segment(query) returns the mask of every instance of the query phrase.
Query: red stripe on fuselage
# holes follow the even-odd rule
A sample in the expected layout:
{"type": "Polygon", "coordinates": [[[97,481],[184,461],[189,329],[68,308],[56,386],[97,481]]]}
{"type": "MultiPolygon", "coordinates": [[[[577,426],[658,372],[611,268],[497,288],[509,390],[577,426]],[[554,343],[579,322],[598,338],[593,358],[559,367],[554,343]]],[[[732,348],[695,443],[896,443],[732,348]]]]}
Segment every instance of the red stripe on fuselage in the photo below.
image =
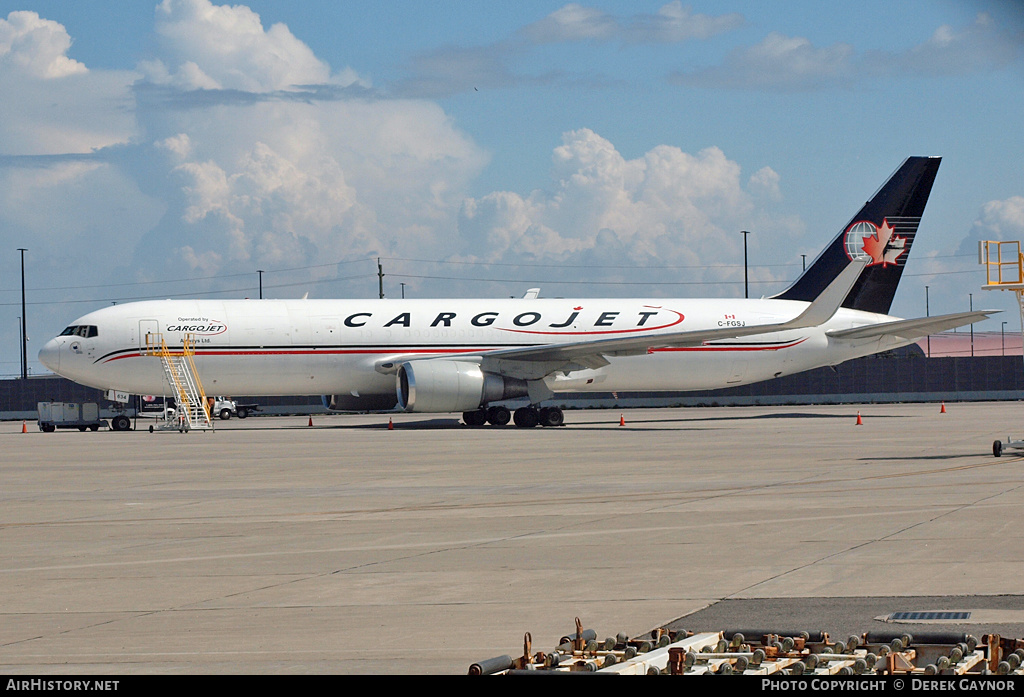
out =
{"type": "MultiPolygon", "coordinates": [[[[391,349],[264,349],[242,350],[197,349],[195,355],[199,357],[216,356],[254,357],[258,356],[361,355],[431,355],[486,354],[496,348],[443,349],[409,349],[393,348],[391,349]]],[[[804,338],[784,344],[727,346],[721,345],[706,345],[695,347],[670,347],[649,349],[648,353],[675,352],[775,351],[796,346],[807,340],[804,338]]],[[[102,362],[107,363],[128,358],[146,357],[150,354],[140,353],[129,353],[107,359],[102,362]]]]}

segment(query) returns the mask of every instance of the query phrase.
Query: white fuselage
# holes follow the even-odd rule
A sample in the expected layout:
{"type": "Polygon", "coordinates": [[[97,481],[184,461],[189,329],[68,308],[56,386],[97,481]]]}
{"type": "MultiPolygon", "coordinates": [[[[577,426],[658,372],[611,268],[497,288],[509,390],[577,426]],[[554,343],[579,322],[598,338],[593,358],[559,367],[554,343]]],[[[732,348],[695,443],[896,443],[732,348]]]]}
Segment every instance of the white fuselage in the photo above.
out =
{"type": "MultiPolygon", "coordinates": [[[[58,336],[40,350],[40,361],[54,372],[86,385],[138,394],[162,394],[167,388],[160,358],[145,353],[146,335],[161,334],[167,345],[180,347],[186,333],[195,339],[195,366],[207,393],[261,396],[331,394],[362,396],[395,394],[396,372],[382,369],[382,364],[432,357],[478,356],[493,349],[575,342],[652,333],[772,324],[790,320],[808,306],[799,301],[726,299],[586,299],[494,299],[490,300],[172,300],[129,303],[101,309],[77,319],[71,327],[92,327],[96,329],[58,336]]],[[[893,317],[841,309],[824,326],[710,342],[691,347],[654,349],[645,355],[610,357],[607,366],[555,373],[544,380],[553,392],[678,391],[719,388],[761,381],[867,355],[909,343],[890,338],[838,342],[825,332],[893,321],[893,317]]]]}

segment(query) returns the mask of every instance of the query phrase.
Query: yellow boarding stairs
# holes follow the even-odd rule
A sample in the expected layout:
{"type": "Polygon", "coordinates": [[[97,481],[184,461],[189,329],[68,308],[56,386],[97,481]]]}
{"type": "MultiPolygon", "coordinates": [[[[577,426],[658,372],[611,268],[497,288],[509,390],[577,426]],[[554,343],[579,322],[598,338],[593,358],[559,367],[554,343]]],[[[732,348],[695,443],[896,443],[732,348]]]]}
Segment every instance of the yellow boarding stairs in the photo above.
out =
{"type": "MultiPolygon", "coordinates": [[[[986,290],[1012,291],[1017,298],[1022,324],[1022,336],[1024,336],[1024,254],[1020,253],[1020,241],[979,241],[979,263],[986,267],[986,283],[981,289],[986,290]]],[[[1008,436],[1006,442],[998,440],[993,442],[993,454],[999,458],[1004,450],[1011,449],[1024,452],[1024,440],[1015,440],[1008,436]]]]}
{"type": "Polygon", "coordinates": [[[213,426],[208,409],[206,397],[194,365],[195,342],[192,334],[184,334],[181,349],[168,347],[161,333],[146,333],[146,355],[161,357],[167,382],[175,396],[177,411],[173,416],[166,417],[163,428],[185,431],[196,429],[201,430],[212,430],[213,426]]]}

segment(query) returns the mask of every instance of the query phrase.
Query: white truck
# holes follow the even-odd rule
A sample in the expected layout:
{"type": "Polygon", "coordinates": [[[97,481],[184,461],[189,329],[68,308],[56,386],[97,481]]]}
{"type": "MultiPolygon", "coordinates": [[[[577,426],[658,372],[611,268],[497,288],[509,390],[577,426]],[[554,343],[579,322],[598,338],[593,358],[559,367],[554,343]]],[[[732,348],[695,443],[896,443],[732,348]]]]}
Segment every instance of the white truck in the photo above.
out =
{"type": "Polygon", "coordinates": [[[227,420],[234,416],[244,420],[250,413],[259,410],[259,404],[240,404],[229,397],[219,396],[213,397],[213,406],[210,413],[211,418],[218,417],[223,420],[227,420]]]}

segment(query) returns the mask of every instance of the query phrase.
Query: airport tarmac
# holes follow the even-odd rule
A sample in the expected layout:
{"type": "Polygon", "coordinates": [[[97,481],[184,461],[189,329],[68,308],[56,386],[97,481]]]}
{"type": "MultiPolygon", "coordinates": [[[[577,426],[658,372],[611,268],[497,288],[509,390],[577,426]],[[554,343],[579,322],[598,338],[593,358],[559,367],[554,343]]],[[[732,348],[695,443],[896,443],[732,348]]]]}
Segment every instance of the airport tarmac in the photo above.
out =
{"type": "Polygon", "coordinates": [[[393,431],[384,415],[267,417],[217,422],[215,433],[38,431],[33,423],[0,423],[0,671],[9,674],[130,674],[465,673],[471,662],[521,651],[524,633],[531,632],[534,650],[551,650],[578,618],[601,635],[636,634],[671,624],[701,631],[780,624],[841,634],[892,628],[875,618],[899,611],[975,610],[974,624],[955,625],[960,631],[1024,637],[1024,556],[1020,520],[1024,505],[1024,461],[1012,452],[993,458],[992,440],[1024,437],[1024,404],[1001,403],[911,404],[566,411],[567,427],[551,429],[465,428],[452,416],[395,414],[393,431]]]}

